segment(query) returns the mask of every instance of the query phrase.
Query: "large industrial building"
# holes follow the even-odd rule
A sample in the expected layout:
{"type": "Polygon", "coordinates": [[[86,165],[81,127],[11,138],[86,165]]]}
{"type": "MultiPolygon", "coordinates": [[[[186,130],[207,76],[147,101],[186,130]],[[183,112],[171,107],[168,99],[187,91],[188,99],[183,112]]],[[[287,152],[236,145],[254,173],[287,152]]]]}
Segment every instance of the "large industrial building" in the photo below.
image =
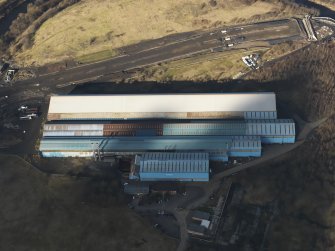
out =
{"type": "Polygon", "coordinates": [[[260,157],[262,144],[283,143],[295,143],[295,125],[292,119],[277,119],[276,100],[274,93],[235,93],[229,94],[217,93],[215,94],[191,94],[103,95],[85,95],[51,96],[47,120],[44,126],[43,135],[40,145],[41,154],[45,157],[93,157],[100,160],[110,157],[129,155],[136,155],[140,160],[137,164],[136,172],[132,176],[143,181],[166,180],[191,181],[207,181],[209,177],[209,160],[227,161],[229,157],[260,157]]]}
{"type": "Polygon", "coordinates": [[[232,94],[155,94],[139,95],[135,94],[109,95],[101,95],[51,96],[48,115],[48,120],[120,120],[143,119],[225,119],[229,118],[260,119],[277,119],[275,93],[234,93],[232,94]]]}

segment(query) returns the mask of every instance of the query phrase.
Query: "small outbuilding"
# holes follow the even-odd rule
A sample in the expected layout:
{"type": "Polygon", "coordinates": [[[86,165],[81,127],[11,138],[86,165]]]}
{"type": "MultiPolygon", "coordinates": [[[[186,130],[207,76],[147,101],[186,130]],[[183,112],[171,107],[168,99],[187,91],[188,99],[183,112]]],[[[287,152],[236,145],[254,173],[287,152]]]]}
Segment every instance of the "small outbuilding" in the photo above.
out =
{"type": "Polygon", "coordinates": [[[187,225],[187,232],[190,234],[201,236],[204,236],[205,234],[205,230],[207,229],[203,226],[192,223],[187,225]]]}
{"type": "Polygon", "coordinates": [[[191,215],[192,219],[198,221],[207,220],[207,222],[210,218],[210,214],[209,213],[197,210],[195,211],[193,211],[191,215]]]}
{"type": "Polygon", "coordinates": [[[124,191],[126,194],[135,195],[145,195],[149,193],[149,185],[144,183],[136,183],[132,184],[128,184],[124,186],[124,191]]]}

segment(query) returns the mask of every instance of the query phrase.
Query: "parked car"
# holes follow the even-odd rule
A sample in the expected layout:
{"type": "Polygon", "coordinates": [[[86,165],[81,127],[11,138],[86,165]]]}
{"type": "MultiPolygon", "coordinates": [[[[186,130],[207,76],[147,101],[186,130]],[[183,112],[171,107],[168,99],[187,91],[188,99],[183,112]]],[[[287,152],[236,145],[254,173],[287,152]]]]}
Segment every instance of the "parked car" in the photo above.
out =
{"type": "Polygon", "coordinates": [[[7,70],[7,71],[5,75],[4,81],[7,83],[11,82],[14,77],[15,71],[14,69],[11,69],[7,70]]]}
{"type": "Polygon", "coordinates": [[[27,107],[29,106],[22,105],[18,108],[18,111],[24,111],[29,108],[27,107]]]}

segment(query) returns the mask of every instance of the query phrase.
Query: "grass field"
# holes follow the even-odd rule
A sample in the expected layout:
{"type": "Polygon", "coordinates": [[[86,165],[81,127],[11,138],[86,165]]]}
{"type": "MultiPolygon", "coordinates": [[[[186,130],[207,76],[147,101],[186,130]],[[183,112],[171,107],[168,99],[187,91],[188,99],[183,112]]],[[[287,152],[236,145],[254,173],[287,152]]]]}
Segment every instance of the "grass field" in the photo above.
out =
{"type": "Polygon", "coordinates": [[[118,0],[110,1],[84,0],[66,9],[44,23],[35,35],[33,47],[16,55],[16,59],[22,63],[28,64],[32,63],[43,64],[69,58],[81,58],[88,54],[87,61],[103,59],[117,53],[112,51],[122,46],[132,44],[144,40],[158,38],[170,34],[208,28],[229,23],[251,19],[255,16],[259,17],[271,13],[281,15],[290,15],[283,10],[281,5],[258,1],[252,4],[243,4],[237,0],[218,1],[217,5],[213,6],[201,0],[172,0],[168,1],[152,0],[118,0]]]}
{"type": "Polygon", "coordinates": [[[175,242],[162,235],[140,217],[125,206],[123,199],[118,196],[118,189],[113,180],[85,179],[76,179],[69,177],[49,177],[37,171],[26,162],[15,156],[0,155],[1,168],[0,173],[0,250],[33,250],[37,251],[80,250],[160,250],[164,251],[175,250],[176,246],[175,242]]]}
{"type": "Polygon", "coordinates": [[[156,81],[160,82],[173,81],[198,81],[202,82],[211,81],[217,81],[234,78],[236,76],[241,72],[245,72],[248,68],[242,61],[242,56],[249,55],[253,53],[258,53],[262,56],[262,60],[265,61],[272,60],[305,46],[306,44],[302,42],[291,42],[289,43],[285,43],[273,46],[271,48],[263,47],[250,48],[249,50],[242,49],[234,50],[228,52],[216,53],[210,53],[206,55],[201,55],[190,58],[182,59],[158,65],[148,67],[133,75],[132,80],[141,81],[156,81]]]}
{"type": "MultiPolygon", "coordinates": [[[[183,59],[171,62],[169,62],[159,66],[153,66],[145,69],[141,72],[133,77],[133,80],[140,80],[164,82],[169,81],[200,81],[205,82],[209,80],[219,80],[231,78],[239,72],[246,69],[246,68],[241,59],[242,56],[252,53],[252,50],[246,52],[243,50],[235,50],[235,51],[220,53],[213,53],[205,55],[196,56],[188,59],[183,59]]],[[[253,51],[262,51],[256,49],[253,51]]]]}

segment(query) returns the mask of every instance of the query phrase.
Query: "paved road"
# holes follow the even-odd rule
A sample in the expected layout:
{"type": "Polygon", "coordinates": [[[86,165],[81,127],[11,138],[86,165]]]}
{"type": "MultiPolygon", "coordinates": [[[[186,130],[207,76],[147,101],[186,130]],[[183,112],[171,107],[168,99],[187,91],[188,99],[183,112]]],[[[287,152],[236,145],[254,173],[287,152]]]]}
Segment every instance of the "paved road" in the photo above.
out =
{"type": "Polygon", "coordinates": [[[37,82],[41,86],[53,87],[57,85],[61,87],[70,83],[88,82],[94,80],[110,78],[113,74],[128,70],[175,59],[182,58],[196,54],[208,52],[215,48],[222,48],[223,44],[236,43],[233,47],[224,48],[224,50],[230,50],[238,48],[248,48],[258,43],[266,43],[270,46],[268,42],[275,43],[278,39],[278,43],[287,40],[305,39],[304,35],[300,29],[298,23],[294,18],[239,26],[235,26],[217,29],[209,32],[191,32],[174,35],[125,47],[119,50],[121,54],[117,57],[104,61],[86,65],[81,65],[56,72],[47,74],[42,72],[44,68],[38,69],[36,78],[16,82],[15,86],[23,85],[26,88],[33,88],[37,82]],[[229,36],[232,40],[223,42],[219,40],[229,36]],[[227,30],[227,33],[222,35],[221,30],[227,30]],[[242,37],[244,41],[237,41],[242,37]]]}

